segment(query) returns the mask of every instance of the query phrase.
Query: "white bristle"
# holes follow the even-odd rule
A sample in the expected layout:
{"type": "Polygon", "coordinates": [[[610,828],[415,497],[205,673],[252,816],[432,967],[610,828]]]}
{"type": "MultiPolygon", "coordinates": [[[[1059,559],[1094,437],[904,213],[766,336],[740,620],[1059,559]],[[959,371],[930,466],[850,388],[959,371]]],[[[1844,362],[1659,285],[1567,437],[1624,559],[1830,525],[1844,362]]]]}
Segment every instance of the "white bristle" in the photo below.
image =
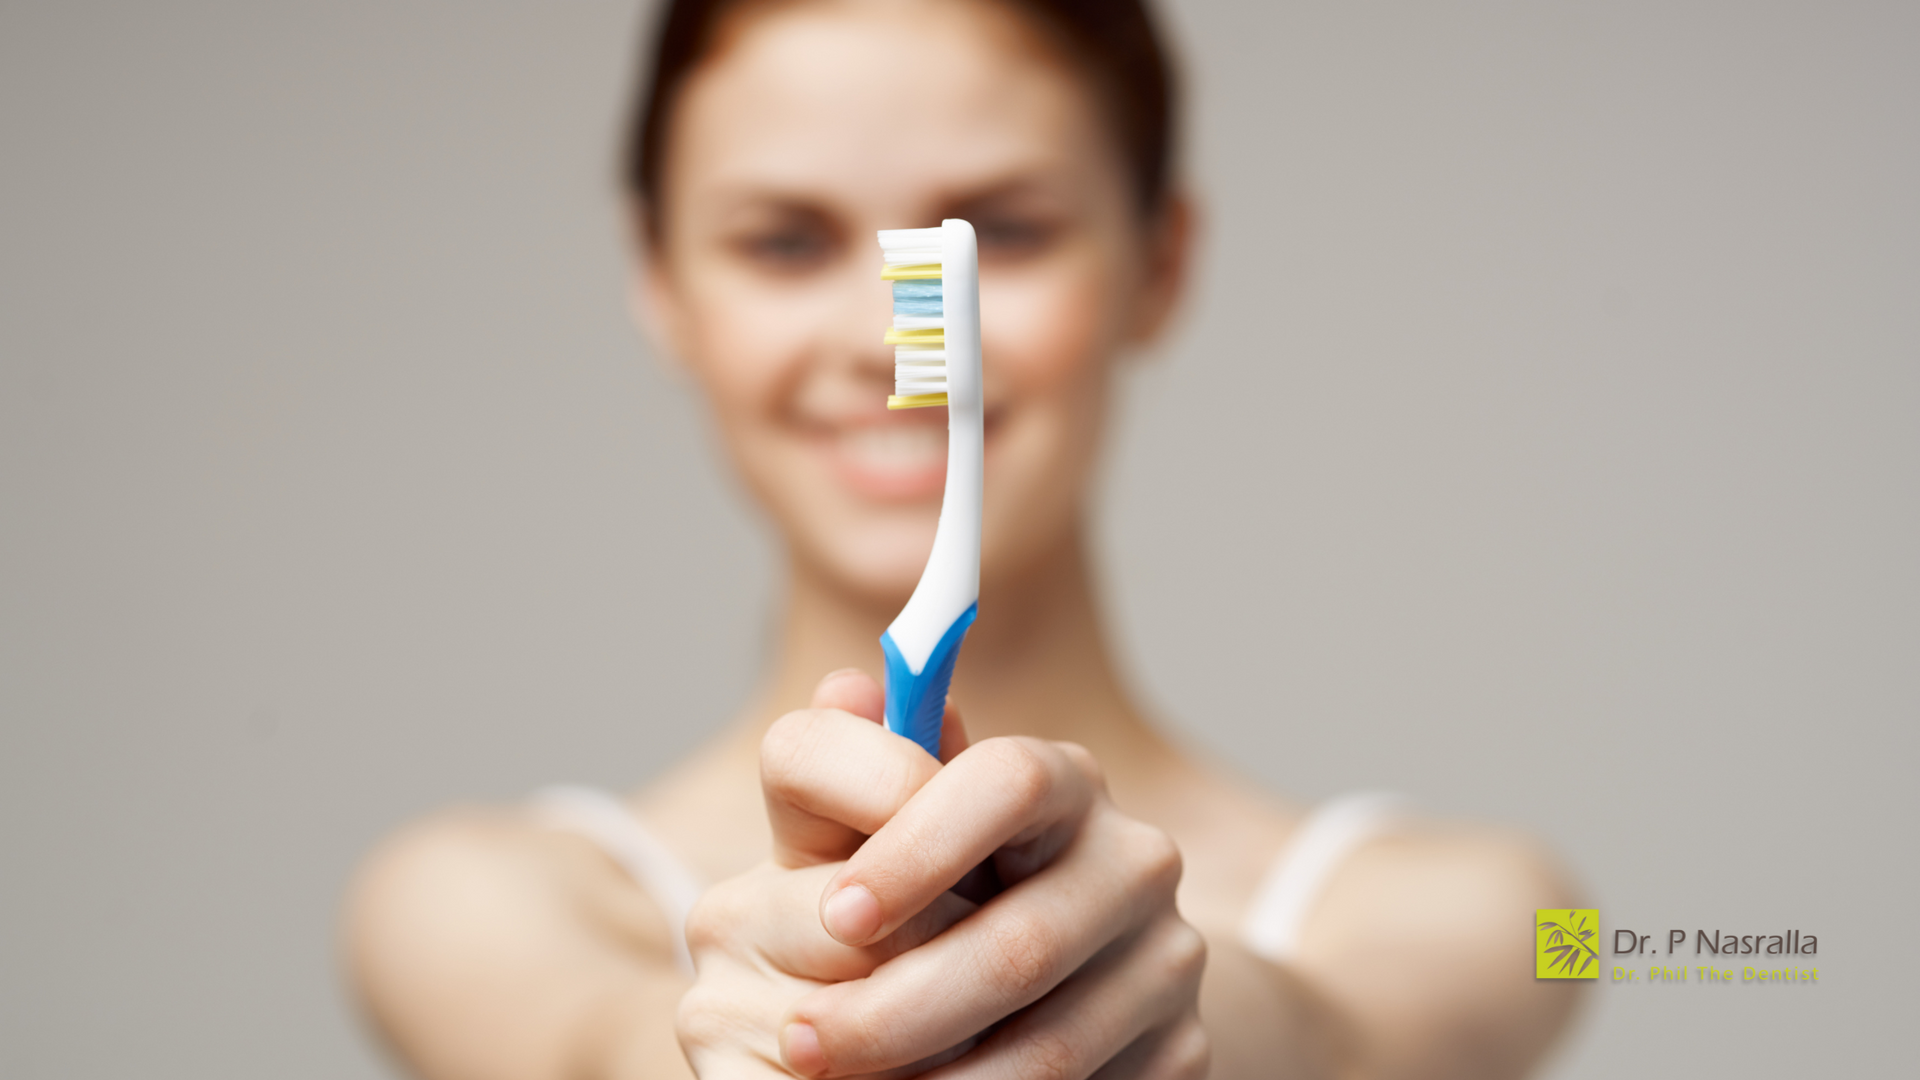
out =
{"type": "Polygon", "coordinates": [[[943,347],[900,345],[895,347],[895,393],[901,396],[930,393],[944,393],[948,389],[946,374],[947,353],[943,347]]]}
{"type": "Polygon", "coordinates": [[[901,330],[926,329],[937,329],[945,327],[942,317],[936,316],[925,316],[895,315],[893,319],[893,328],[901,330]]]}
{"type": "MultiPolygon", "coordinates": [[[[942,347],[896,345],[895,352],[896,395],[946,392],[947,388],[946,375],[947,351],[942,347]]],[[[938,326],[938,320],[918,319],[920,323],[931,322],[938,326]]]]}
{"type": "Polygon", "coordinates": [[[902,248],[924,248],[939,251],[942,245],[944,232],[941,227],[918,229],[879,230],[877,234],[879,242],[884,251],[902,248]]]}
{"type": "Polygon", "coordinates": [[[937,227],[928,229],[880,230],[878,234],[886,265],[908,265],[939,264],[942,258],[942,229],[937,227]]]}

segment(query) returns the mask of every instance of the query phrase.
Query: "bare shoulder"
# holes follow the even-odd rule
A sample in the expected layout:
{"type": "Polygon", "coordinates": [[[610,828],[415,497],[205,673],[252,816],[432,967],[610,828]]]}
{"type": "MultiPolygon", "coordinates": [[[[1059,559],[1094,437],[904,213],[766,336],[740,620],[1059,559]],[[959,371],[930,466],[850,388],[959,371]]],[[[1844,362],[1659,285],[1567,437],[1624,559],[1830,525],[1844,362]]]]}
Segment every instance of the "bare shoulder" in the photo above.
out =
{"type": "Polygon", "coordinates": [[[1413,827],[1363,845],[1335,874],[1304,930],[1298,967],[1355,1018],[1385,1074],[1464,1075],[1487,1077],[1523,1075],[1543,1054],[1578,1002],[1576,985],[1533,979],[1534,909],[1576,906],[1576,892],[1566,874],[1538,842],[1519,832],[1435,822],[1413,827]]]}
{"type": "Polygon", "coordinates": [[[677,997],[679,976],[674,972],[664,916],[587,842],[542,826],[521,809],[447,810],[401,829],[368,855],[348,892],[343,940],[351,978],[368,1014],[395,1049],[425,1076],[558,1075],[600,1000],[611,994],[644,994],[650,984],[677,997]]]}

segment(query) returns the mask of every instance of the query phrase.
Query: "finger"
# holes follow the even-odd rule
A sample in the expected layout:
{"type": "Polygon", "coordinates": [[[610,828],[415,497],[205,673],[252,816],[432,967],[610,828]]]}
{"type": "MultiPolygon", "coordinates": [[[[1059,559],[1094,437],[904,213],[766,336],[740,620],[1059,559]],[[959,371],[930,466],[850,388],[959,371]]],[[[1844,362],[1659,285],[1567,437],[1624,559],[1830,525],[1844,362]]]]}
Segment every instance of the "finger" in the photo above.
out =
{"type": "MultiPolygon", "coordinates": [[[[794,1024],[783,1030],[779,1040],[787,1070],[782,1076],[800,1075],[815,1076],[820,1068],[817,1043],[811,1029],[802,1024],[794,1024]]],[[[842,1080],[906,1080],[923,1075],[963,1056],[973,1049],[984,1036],[975,1036],[926,1059],[883,1071],[846,1077],[842,1080]]]]}
{"type": "Polygon", "coordinates": [[[812,698],[811,707],[818,709],[837,709],[876,723],[884,723],[885,697],[884,690],[872,676],[856,668],[846,668],[830,673],[817,685],[812,698]]]}
{"type": "MultiPolygon", "coordinates": [[[[1204,938],[1184,921],[1171,913],[1144,932],[1109,949],[1029,1008],[1017,1014],[968,1057],[938,1074],[941,1080],[1010,1080],[1033,1076],[1088,1077],[1123,1057],[1144,1068],[1158,1055],[1154,1033],[1171,1027],[1178,1017],[1194,1011],[1205,954],[1204,938]]],[[[1151,1075],[1123,1067],[1114,1075],[1151,1075]]]]}
{"type": "Polygon", "coordinates": [[[857,715],[837,709],[811,709],[787,714],[771,726],[761,744],[761,781],[773,838],[775,862],[787,868],[844,860],[885,823],[942,767],[915,744],[857,715]]]}
{"type": "Polygon", "coordinates": [[[682,1050],[699,1076],[781,1076],[778,1020],[796,993],[803,993],[811,984],[795,979],[769,978],[746,961],[728,955],[708,955],[702,958],[700,976],[681,998],[675,1018],[675,1030],[682,1050]],[[768,1066],[764,1073],[755,1067],[762,1061],[768,1066]]]}
{"type": "Polygon", "coordinates": [[[838,941],[857,945],[883,937],[1000,849],[1030,847],[1044,850],[1021,861],[1047,861],[1075,831],[1097,791],[1092,781],[1061,745],[1030,738],[994,738],[969,748],[940,769],[854,852],[821,901],[822,922],[838,941]]]}
{"type": "Polygon", "coordinates": [[[795,1003],[793,1015],[811,1025],[831,1076],[877,1070],[920,1059],[975,1032],[981,1031],[1039,1000],[1103,950],[1171,911],[1180,869],[1178,851],[1162,832],[1111,811],[1094,816],[1056,863],[987,902],[980,910],[934,939],[879,966],[869,977],[816,989],[795,1003]]]}
{"type": "Polygon", "coordinates": [[[1148,1033],[1128,1047],[1093,1074],[1093,1080],[1202,1080],[1209,1075],[1211,1060],[1211,1041],[1197,1012],[1188,1012],[1172,1024],[1148,1033]]]}
{"type": "MultiPolygon", "coordinates": [[[[757,871],[717,884],[706,892],[688,915],[685,935],[700,970],[715,959],[738,963],[746,956],[762,971],[769,965],[775,971],[819,984],[865,977],[884,962],[933,938],[977,909],[976,905],[955,894],[945,894],[895,933],[866,947],[849,947],[831,939],[820,925],[812,907],[827,877],[838,868],[829,864],[788,871],[768,864],[757,871]],[[749,943],[741,933],[743,927],[754,928],[749,943]]],[[[790,992],[782,1001],[779,1012],[810,985],[790,992]]]]}

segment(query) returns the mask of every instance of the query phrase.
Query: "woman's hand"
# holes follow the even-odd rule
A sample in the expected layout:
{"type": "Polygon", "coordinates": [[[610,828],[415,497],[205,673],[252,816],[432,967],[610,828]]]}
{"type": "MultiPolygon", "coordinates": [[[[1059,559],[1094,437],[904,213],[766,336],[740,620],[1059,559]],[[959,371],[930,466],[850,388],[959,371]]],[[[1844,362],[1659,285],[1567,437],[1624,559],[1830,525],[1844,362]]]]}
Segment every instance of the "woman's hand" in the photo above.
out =
{"type": "Polygon", "coordinates": [[[772,864],[711,890],[688,923],[700,977],[681,1005],[680,1032],[689,1057],[703,1077],[766,1074],[778,1063],[806,1077],[825,1077],[938,1068],[944,1077],[1183,1077],[1204,1075],[1209,1047],[1194,1006],[1205,954],[1202,938],[1174,910],[1180,855],[1168,836],[1117,811],[1089,754],[1077,745],[1004,737],[966,748],[956,717],[949,717],[945,767],[878,725],[884,698],[870,677],[845,671],[822,681],[812,709],[783,717],[763,743],[762,778],[776,843],[772,864]],[[1003,889],[977,908],[948,890],[989,862],[1003,889]]]}
{"type": "MultiPolygon", "coordinates": [[[[950,926],[976,906],[948,893],[883,941],[855,948],[836,941],[823,929],[819,912],[821,891],[850,855],[941,768],[919,747],[886,731],[873,719],[885,705],[869,677],[835,673],[817,687],[812,709],[790,714],[776,723],[763,742],[763,788],[774,839],[773,859],[758,868],[709,888],[689,915],[686,932],[697,970],[696,984],[682,997],[676,1021],[680,1042],[697,1075],[708,1078],[787,1076],[777,1038],[793,1001],[822,986],[867,976],[887,959],[950,926]],[[794,789],[786,780],[803,769],[815,780],[807,790],[794,789]]],[[[951,725],[957,745],[965,738],[951,725]]]]}

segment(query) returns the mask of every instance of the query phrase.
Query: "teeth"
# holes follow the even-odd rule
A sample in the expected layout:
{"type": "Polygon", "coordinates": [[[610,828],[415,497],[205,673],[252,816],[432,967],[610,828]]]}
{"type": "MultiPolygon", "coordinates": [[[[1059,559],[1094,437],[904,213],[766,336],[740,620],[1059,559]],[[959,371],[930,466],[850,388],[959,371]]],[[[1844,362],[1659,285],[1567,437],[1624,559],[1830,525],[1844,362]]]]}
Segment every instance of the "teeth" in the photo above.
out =
{"type": "Polygon", "coordinates": [[[940,464],[945,458],[946,441],[944,429],[922,424],[906,425],[880,425],[855,428],[844,431],[839,439],[842,449],[863,466],[879,469],[904,470],[924,468],[940,464]]]}

